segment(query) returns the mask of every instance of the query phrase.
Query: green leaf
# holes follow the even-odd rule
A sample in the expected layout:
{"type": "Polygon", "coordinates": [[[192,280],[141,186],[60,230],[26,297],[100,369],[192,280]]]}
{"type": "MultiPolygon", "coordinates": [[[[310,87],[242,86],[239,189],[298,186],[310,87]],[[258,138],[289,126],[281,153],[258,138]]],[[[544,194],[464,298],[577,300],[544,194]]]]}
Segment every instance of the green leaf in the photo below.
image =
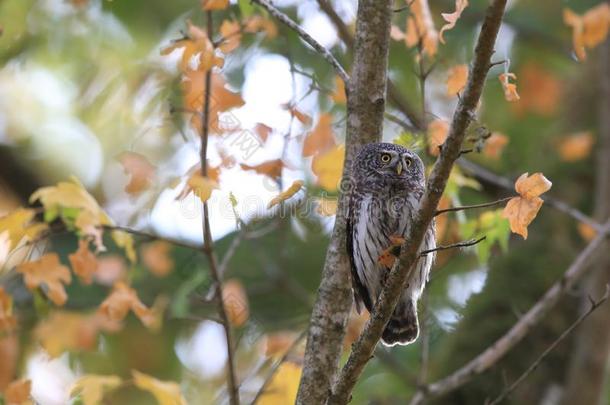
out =
{"type": "Polygon", "coordinates": [[[238,5],[240,9],[241,15],[244,17],[248,17],[253,14],[254,10],[254,6],[251,0],[238,0],[238,5]]]}

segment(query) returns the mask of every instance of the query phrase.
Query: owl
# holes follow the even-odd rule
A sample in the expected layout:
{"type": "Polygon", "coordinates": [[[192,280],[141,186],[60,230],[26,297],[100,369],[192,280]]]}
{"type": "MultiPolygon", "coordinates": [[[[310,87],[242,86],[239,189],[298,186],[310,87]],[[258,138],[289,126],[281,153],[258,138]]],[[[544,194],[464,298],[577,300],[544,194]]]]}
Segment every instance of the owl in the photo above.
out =
{"type": "MultiPolygon", "coordinates": [[[[423,162],[415,153],[401,146],[387,143],[373,143],[364,146],[353,162],[351,170],[351,188],[346,232],[347,236],[346,244],[351,266],[352,285],[357,310],[359,314],[363,303],[369,313],[374,306],[390,270],[379,261],[379,256],[392,244],[390,236],[404,237],[408,232],[425,190],[425,179],[423,162]]],[[[424,288],[435,256],[431,253],[419,258],[400,297],[397,305],[383,332],[382,341],[387,346],[410,344],[418,338],[419,326],[417,314],[417,302],[424,288]]],[[[436,248],[434,222],[427,230],[419,251],[436,248]]]]}

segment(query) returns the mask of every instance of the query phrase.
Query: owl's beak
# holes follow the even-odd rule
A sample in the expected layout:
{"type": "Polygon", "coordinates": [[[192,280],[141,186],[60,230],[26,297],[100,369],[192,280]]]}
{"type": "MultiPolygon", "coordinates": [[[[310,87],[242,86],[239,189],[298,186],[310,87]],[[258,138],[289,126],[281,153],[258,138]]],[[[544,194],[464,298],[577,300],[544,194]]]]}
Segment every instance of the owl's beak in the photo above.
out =
{"type": "Polygon", "coordinates": [[[402,162],[398,162],[398,164],[396,166],[396,171],[398,175],[400,175],[403,169],[403,165],[402,162]]]}

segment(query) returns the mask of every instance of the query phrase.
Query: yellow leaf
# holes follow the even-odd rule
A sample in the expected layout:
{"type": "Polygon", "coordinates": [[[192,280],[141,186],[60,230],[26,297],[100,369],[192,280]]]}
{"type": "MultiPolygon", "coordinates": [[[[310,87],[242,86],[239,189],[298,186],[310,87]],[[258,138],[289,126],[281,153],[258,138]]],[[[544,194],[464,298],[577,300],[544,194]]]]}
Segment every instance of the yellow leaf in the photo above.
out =
{"type": "Polygon", "coordinates": [[[564,138],[560,141],[558,147],[559,153],[563,161],[572,162],[584,159],[589,156],[594,143],[593,135],[587,131],[585,132],[580,132],[564,138]]]}
{"type": "Polygon", "coordinates": [[[106,391],[109,391],[120,386],[122,382],[120,377],[113,375],[99,375],[89,374],[82,376],[75,381],[70,390],[70,396],[73,397],[79,395],[81,398],[84,405],[96,405],[100,404],[106,391]]]}
{"type": "Polygon", "coordinates": [[[271,379],[265,391],[261,396],[258,403],[261,405],[282,405],[295,403],[297,392],[302,371],[302,367],[298,365],[287,361],[281,364],[271,379]]]}
{"type": "Polygon", "coordinates": [[[72,281],[69,269],[60,263],[59,256],[55,253],[47,253],[38,260],[23,263],[17,266],[17,272],[23,274],[26,285],[28,289],[32,290],[43,285],[46,285],[46,294],[52,302],[59,306],[64,305],[67,300],[67,294],[64,288],[64,284],[68,284],[72,281]]]}
{"type": "Polygon", "coordinates": [[[445,44],[445,41],[443,35],[444,32],[454,28],[463,11],[468,5],[468,0],[455,0],[455,12],[451,13],[441,13],[442,17],[447,23],[441,29],[439,34],[441,43],[445,44]]]}
{"type": "Polygon", "coordinates": [[[94,254],[89,249],[89,242],[85,239],[80,239],[78,249],[76,252],[69,255],[69,260],[72,266],[74,273],[79,277],[83,284],[88,285],[92,283],[93,277],[97,270],[97,260],[94,254]]]}
{"type": "Polygon", "coordinates": [[[229,0],[201,0],[201,4],[203,9],[206,10],[222,10],[227,8],[229,4],[229,0]]]}
{"type": "Polygon", "coordinates": [[[136,195],[144,191],[150,187],[154,179],[155,175],[156,167],[151,164],[144,155],[132,152],[124,152],[119,157],[119,162],[123,165],[125,173],[129,174],[131,176],[130,181],[125,187],[125,191],[130,194],[136,195]]]}
{"type": "Polygon", "coordinates": [[[335,198],[331,199],[322,197],[315,200],[317,201],[316,212],[322,216],[326,216],[327,217],[336,215],[337,210],[338,206],[338,200],[335,198]]]}
{"type": "Polygon", "coordinates": [[[331,95],[331,99],[336,103],[341,104],[345,104],[347,100],[346,97],[345,88],[345,84],[342,79],[338,76],[335,76],[335,88],[333,94],[331,95]]]}
{"type": "Polygon", "coordinates": [[[222,301],[230,323],[237,327],[245,324],[249,317],[249,304],[245,290],[241,282],[235,279],[230,279],[223,284],[222,291],[222,301]]]}
{"type": "Polygon", "coordinates": [[[549,70],[544,68],[535,62],[528,62],[521,68],[519,76],[520,88],[520,103],[510,104],[517,112],[521,113],[529,111],[543,115],[551,115],[555,113],[561,99],[563,85],[561,80],[549,70]]]}
{"type": "Polygon", "coordinates": [[[174,382],[162,381],[140,372],[136,370],[132,370],[135,385],[142,390],[150,392],[157,400],[160,405],[186,405],[186,401],[182,395],[178,384],[174,382]]]}
{"type": "Polygon", "coordinates": [[[187,181],[188,186],[192,189],[195,195],[204,203],[210,198],[211,194],[214,189],[218,189],[218,183],[215,181],[198,173],[194,173],[187,181]]]}
{"type": "Polygon", "coordinates": [[[169,274],[174,269],[174,262],[170,254],[171,246],[168,242],[162,241],[156,241],[144,245],[141,249],[141,255],[143,264],[155,275],[159,277],[163,277],[169,274]]]}
{"type": "Polygon", "coordinates": [[[326,113],[321,114],[317,125],[307,136],[304,141],[303,148],[303,157],[312,156],[318,153],[323,153],[333,148],[336,144],[332,129],[332,115],[326,113]]]}
{"type": "Polygon", "coordinates": [[[244,23],[244,32],[255,33],[260,31],[264,31],[268,39],[272,39],[276,37],[278,33],[277,27],[274,22],[267,18],[259,15],[253,15],[247,19],[244,23]]]}
{"type": "Polygon", "coordinates": [[[317,154],[312,161],[312,171],[317,177],[317,183],[323,188],[328,191],[336,191],[340,181],[344,162],[345,148],[343,145],[337,145],[325,153],[317,154]]]}
{"type": "Polygon", "coordinates": [[[454,96],[458,94],[466,85],[468,77],[468,65],[464,64],[454,66],[450,69],[448,78],[447,83],[447,96],[454,96]]]}
{"type": "Polygon", "coordinates": [[[5,292],[4,288],[0,286],[0,336],[3,336],[6,332],[10,332],[16,327],[17,321],[13,313],[13,301],[12,297],[5,292]]]}
{"type": "Polygon", "coordinates": [[[174,50],[183,48],[183,52],[179,66],[182,72],[188,72],[194,70],[189,68],[192,58],[198,54],[198,65],[195,70],[204,73],[214,67],[222,67],[225,60],[214,52],[214,47],[204,30],[192,24],[190,20],[187,20],[187,27],[188,37],[184,39],[175,42],[171,45],[161,51],[161,55],[167,55],[173,52],[174,50]]]}
{"type": "Polygon", "coordinates": [[[12,381],[5,390],[4,395],[7,405],[22,405],[29,404],[32,402],[29,401],[31,388],[31,380],[27,379],[12,381]]]}
{"type": "Polygon", "coordinates": [[[610,7],[607,3],[604,2],[590,9],[582,16],[578,15],[566,7],[563,11],[563,18],[564,22],[567,26],[571,27],[573,31],[572,35],[574,50],[578,59],[582,61],[586,59],[586,48],[593,48],[603,42],[607,36],[610,26],[610,7]]]}
{"type": "Polygon", "coordinates": [[[431,122],[428,126],[427,135],[428,133],[428,150],[430,154],[437,157],[440,151],[440,147],[445,141],[448,135],[449,129],[449,123],[443,120],[438,119],[431,122]]]}
{"type": "Polygon", "coordinates": [[[34,336],[36,340],[52,358],[56,357],[67,351],[75,352],[93,350],[97,347],[98,338],[101,332],[117,332],[120,328],[120,324],[116,321],[109,320],[98,313],[88,314],[84,314],[79,312],[57,311],[53,311],[50,315],[38,324],[34,330],[34,336]]]}
{"type": "Polygon", "coordinates": [[[552,183],[540,173],[536,173],[528,178],[528,173],[524,173],[515,183],[515,189],[520,196],[512,198],[507,204],[503,211],[503,216],[509,220],[511,231],[520,235],[527,240],[528,232],[527,227],[534,219],[543,203],[543,201],[539,196],[551,188],[552,183]]]}
{"type": "Polygon", "coordinates": [[[46,224],[33,222],[36,214],[34,210],[23,208],[18,208],[6,216],[0,218],[0,233],[8,232],[8,234],[10,241],[8,250],[9,252],[15,248],[24,237],[28,240],[32,240],[37,238],[39,234],[48,228],[46,224]]]}
{"type": "Polygon", "coordinates": [[[279,159],[267,161],[257,165],[240,164],[240,167],[245,170],[253,170],[258,173],[264,175],[268,176],[273,179],[279,179],[281,176],[282,169],[284,166],[283,160],[279,159]]]}
{"type": "Polygon", "coordinates": [[[134,241],[132,235],[126,232],[118,230],[114,230],[111,234],[113,240],[117,246],[125,251],[126,256],[133,265],[137,260],[137,256],[134,245],[134,241]]]}
{"type": "Polygon", "coordinates": [[[302,187],[304,183],[302,180],[295,180],[290,187],[275,197],[269,202],[267,207],[268,209],[290,198],[298,192],[302,187]]]}
{"type": "Polygon", "coordinates": [[[504,91],[505,99],[510,102],[519,101],[520,97],[517,92],[516,84],[508,82],[510,78],[511,79],[516,80],[517,76],[513,73],[503,73],[499,75],[499,79],[502,85],[504,91]]]}
{"type": "Polygon", "coordinates": [[[224,20],[220,27],[220,31],[223,40],[219,46],[222,52],[227,53],[231,52],[239,47],[241,40],[242,36],[241,31],[241,25],[236,21],[228,20],[224,20]]]}

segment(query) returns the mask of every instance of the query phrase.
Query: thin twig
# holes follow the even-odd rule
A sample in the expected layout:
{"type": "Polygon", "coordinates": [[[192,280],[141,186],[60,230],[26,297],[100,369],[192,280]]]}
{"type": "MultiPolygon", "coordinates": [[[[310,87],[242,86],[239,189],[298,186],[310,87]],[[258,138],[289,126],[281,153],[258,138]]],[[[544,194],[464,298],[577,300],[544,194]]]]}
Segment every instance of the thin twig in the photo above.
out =
{"type": "MultiPolygon", "coordinates": [[[[218,266],[210,230],[209,208],[206,200],[203,204],[203,219],[202,223],[203,239],[203,251],[208,259],[211,275],[214,283],[215,293],[214,295],[217,302],[219,316],[225,333],[227,349],[227,380],[229,398],[231,405],[239,405],[239,394],[234,359],[234,350],[232,338],[231,327],[222,296],[222,278],[218,266]]],[[[207,175],[207,151],[209,132],[210,108],[212,77],[212,72],[210,68],[205,75],[203,115],[201,133],[201,146],[200,153],[201,173],[205,178],[207,175]]],[[[211,11],[207,11],[206,15],[207,19],[207,34],[210,39],[213,34],[213,21],[211,11]]]]}
{"type": "Polygon", "coordinates": [[[332,53],[318,42],[289,17],[274,6],[267,0],[251,0],[255,3],[258,4],[267,10],[272,15],[297,33],[302,40],[308,44],[319,53],[331,64],[343,81],[347,84],[349,81],[349,76],[345,70],[332,53]]]}
{"type": "Polygon", "coordinates": [[[486,239],[486,235],[477,239],[473,239],[466,241],[452,244],[448,245],[440,245],[433,249],[425,250],[421,252],[420,256],[424,256],[428,254],[433,252],[451,249],[456,248],[461,248],[473,246],[481,242],[486,239]]]}
{"type": "Polygon", "coordinates": [[[262,385],[256,394],[251,404],[254,405],[258,402],[260,398],[265,392],[272,379],[277,372],[279,368],[288,358],[294,351],[298,345],[307,335],[307,330],[304,330],[295,340],[290,346],[283,356],[279,360],[271,369],[265,379],[262,385]]]}
{"type": "Polygon", "coordinates": [[[435,216],[441,215],[443,213],[459,211],[470,209],[474,209],[488,207],[498,205],[509,200],[514,197],[507,197],[492,202],[463,206],[453,207],[445,209],[437,210],[435,216]]]}
{"type": "Polygon", "coordinates": [[[486,405],[496,405],[500,403],[510,395],[516,388],[519,384],[523,382],[558,345],[592,313],[608,299],[610,292],[610,286],[606,284],[606,289],[604,295],[596,301],[589,296],[591,307],[566,329],[553,343],[543,351],[540,355],[526,370],[523,374],[508,387],[496,398],[486,405]]]}
{"type": "Polygon", "coordinates": [[[121,231],[127,233],[150,240],[156,240],[166,242],[171,244],[177,246],[192,250],[201,251],[203,246],[199,245],[189,244],[189,243],[174,239],[165,237],[145,231],[138,230],[131,228],[123,226],[113,225],[104,225],[100,227],[105,230],[114,231],[121,231]]]}

